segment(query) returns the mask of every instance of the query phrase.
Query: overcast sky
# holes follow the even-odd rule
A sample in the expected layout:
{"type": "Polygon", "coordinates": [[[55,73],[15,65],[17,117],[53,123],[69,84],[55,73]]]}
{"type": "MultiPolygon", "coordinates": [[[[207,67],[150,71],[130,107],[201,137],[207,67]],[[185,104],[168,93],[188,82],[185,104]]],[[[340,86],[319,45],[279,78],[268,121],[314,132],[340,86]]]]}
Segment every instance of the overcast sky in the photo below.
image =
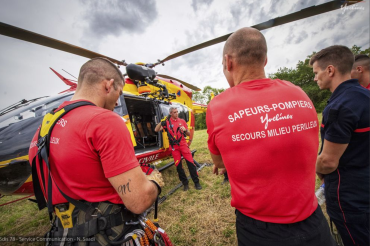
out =
{"type": "MultiPolygon", "coordinates": [[[[237,0],[180,0],[111,0],[101,1],[79,0],[0,0],[0,21],[94,51],[119,60],[124,60],[128,63],[143,62],[153,63],[171,54],[197,44],[235,31],[242,27],[250,26],[315,5],[321,4],[330,0],[237,0]]],[[[268,44],[268,63],[266,67],[267,74],[274,73],[281,67],[294,67],[299,60],[303,60],[311,53],[331,45],[339,44],[351,47],[355,44],[365,49],[369,47],[369,1],[366,0],[353,9],[344,9],[338,10],[263,31],[268,44]]],[[[41,96],[54,94],[69,88],[48,67],[55,69],[67,78],[72,78],[63,69],[77,77],[79,69],[88,59],[49,48],[0,35],[0,110],[22,99],[30,99],[41,96]]],[[[223,43],[168,61],[164,66],[156,66],[156,72],[175,77],[202,88],[207,85],[219,88],[226,88],[228,84],[223,76],[221,62],[223,43]]],[[[125,72],[123,67],[120,71],[125,72]]]]}

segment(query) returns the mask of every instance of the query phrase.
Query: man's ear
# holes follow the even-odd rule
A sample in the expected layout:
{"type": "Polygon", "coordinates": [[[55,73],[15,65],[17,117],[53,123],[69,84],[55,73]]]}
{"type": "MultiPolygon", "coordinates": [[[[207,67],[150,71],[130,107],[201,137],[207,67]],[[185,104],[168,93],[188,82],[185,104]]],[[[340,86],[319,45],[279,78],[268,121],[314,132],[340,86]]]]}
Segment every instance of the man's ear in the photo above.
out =
{"type": "Polygon", "coordinates": [[[111,79],[109,80],[105,79],[104,82],[106,84],[104,84],[106,92],[107,93],[112,92],[110,91],[114,89],[113,85],[114,81],[114,79],[111,79]]]}
{"type": "Polygon", "coordinates": [[[232,57],[227,54],[224,55],[225,61],[225,63],[226,69],[229,73],[233,67],[232,57]]]}
{"type": "Polygon", "coordinates": [[[266,55],[266,58],[264,66],[266,66],[266,65],[268,61],[268,57],[266,55]]]}
{"type": "Polygon", "coordinates": [[[356,69],[357,72],[362,73],[363,73],[363,67],[361,66],[357,66],[356,69]]]}
{"type": "Polygon", "coordinates": [[[332,77],[335,75],[336,70],[334,66],[333,65],[329,65],[327,68],[328,74],[331,78],[332,77]]]}

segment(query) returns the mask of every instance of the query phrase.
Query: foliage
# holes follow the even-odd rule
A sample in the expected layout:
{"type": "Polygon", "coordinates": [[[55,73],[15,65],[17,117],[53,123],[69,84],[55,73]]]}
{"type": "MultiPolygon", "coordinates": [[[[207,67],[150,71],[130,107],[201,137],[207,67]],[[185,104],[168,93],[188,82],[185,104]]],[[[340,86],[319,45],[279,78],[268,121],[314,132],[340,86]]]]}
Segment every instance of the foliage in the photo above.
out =
{"type": "MultiPolygon", "coordinates": [[[[306,93],[309,97],[313,103],[315,107],[317,112],[322,112],[326,105],[327,100],[330,98],[331,93],[327,90],[320,90],[316,83],[314,80],[314,75],[312,69],[309,65],[309,59],[316,53],[314,52],[303,61],[298,61],[296,68],[286,68],[288,67],[279,68],[277,72],[268,76],[273,79],[279,79],[289,81],[296,85],[301,87],[306,93]]],[[[354,45],[351,49],[354,54],[370,54],[370,48],[361,51],[361,47],[354,45]]]]}
{"type": "Polygon", "coordinates": [[[226,89],[221,88],[221,89],[210,87],[212,86],[207,86],[205,87],[204,87],[203,91],[199,92],[200,91],[193,91],[193,95],[192,100],[198,103],[203,104],[207,104],[210,102],[211,98],[211,94],[217,95],[224,91],[226,89]]]}
{"type": "MultiPolygon", "coordinates": [[[[210,102],[212,93],[215,95],[222,93],[225,89],[221,88],[221,89],[210,87],[212,86],[205,86],[202,92],[193,91],[193,101],[203,104],[207,104],[210,102]]],[[[201,113],[203,114],[199,114],[195,115],[195,129],[199,130],[207,128],[206,123],[206,113],[201,113]]]]}
{"type": "Polygon", "coordinates": [[[361,50],[361,47],[357,46],[358,45],[353,45],[351,49],[351,51],[352,51],[354,55],[361,54],[365,54],[369,56],[370,56],[370,47],[364,50],[361,50]]]}
{"type": "Polygon", "coordinates": [[[195,129],[198,130],[206,129],[207,128],[206,123],[206,113],[203,113],[195,115],[195,129]]]}

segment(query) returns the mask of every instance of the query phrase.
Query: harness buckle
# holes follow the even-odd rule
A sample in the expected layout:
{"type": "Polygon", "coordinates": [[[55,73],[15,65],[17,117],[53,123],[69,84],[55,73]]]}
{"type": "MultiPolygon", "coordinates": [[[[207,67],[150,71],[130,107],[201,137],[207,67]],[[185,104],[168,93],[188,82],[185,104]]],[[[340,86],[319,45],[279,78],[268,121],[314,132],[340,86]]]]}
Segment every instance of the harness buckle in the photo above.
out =
{"type": "Polygon", "coordinates": [[[106,229],[108,222],[107,224],[107,219],[105,217],[101,216],[99,217],[98,218],[98,229],[99,231],[103,231],[106,229]],[[101,222],[103,223],[100,223],[101,222]]]}
{"type": "Polygon", "coordinates": [[[40,140],[39,138],[37,144],[36,145],[38,148],[39,151],[42,147],[44,147],[46,143],[46,136],[43,136],[45,137],[41,137],[40,140]]]}
{"type": "Polygon", "coordinates": [[[92,214],[93,213],[96,211],[97,211],[97,214],[93,214],[90,216],[94,217],[98,217],[98,218],[102,216],[103,215],[102,211],[98,208],[97,207],[93,210],[92,214]]]}

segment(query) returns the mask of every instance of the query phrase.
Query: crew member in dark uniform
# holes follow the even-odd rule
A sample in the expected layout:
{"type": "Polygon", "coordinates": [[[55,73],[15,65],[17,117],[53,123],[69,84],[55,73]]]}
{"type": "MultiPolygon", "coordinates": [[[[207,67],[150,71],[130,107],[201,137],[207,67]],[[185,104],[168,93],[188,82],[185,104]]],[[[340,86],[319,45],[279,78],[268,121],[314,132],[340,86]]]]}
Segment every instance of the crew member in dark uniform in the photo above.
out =
{"type": "Polygon", "coordinates": [[[317,53],[311,58],[310,63],[315,74],[315,80],[321,89],[329,89],[332,93],[327,105],[324,110],[321,128],[322,149],[316,164],[316,172],[325,183],[325,195],[328,214],[338,229],[345,246],[354,245],[370,245],[369,234],[369,199],[370,161],[369,157],[370,143],[370,116],[369,111],[370,95],[369,91],[360,85],[357,79],[351,79],[351,72],[354,61],[354,57],[350,49],[344,46],[335,45],[324,49],[317,53]]]}

